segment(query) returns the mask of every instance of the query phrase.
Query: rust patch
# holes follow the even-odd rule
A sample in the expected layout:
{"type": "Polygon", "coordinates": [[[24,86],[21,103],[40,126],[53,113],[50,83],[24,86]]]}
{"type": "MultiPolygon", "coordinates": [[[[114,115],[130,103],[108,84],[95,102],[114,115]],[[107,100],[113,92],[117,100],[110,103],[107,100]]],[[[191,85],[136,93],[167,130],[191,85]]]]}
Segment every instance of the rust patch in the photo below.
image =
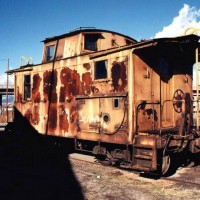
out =
{"type": "Polygon", "coordinates": [[[91,67],[90,63],[84,63],[83,66],[87,71],[91,69],[91,67]]]}
{"type": "Polygon", "coordinates": [[[59,101],[64,103],[66,98],[70,101],[73,97],[74,96],[78,95],[83,94],[82,84],[80,80],[80,76],[77,72],[76,70],[72,70],[68,68],[64,68],[61,70],[60,77],[62,86],[60,88],[60,96],[59,101]]]}
{"type": "Polygon", "coordinates": [[[55,132],[57,124],[57,107],[56,106],[52,106],[51,104],[49,112],[49,119],[48,128],[49,132],[55,132]]]}
{"type": "Polygon", "coordinates": [[[60,130],[63,130],[64,132],[68,132],[69,126],[68,115],[66,114],[65,107],[66,106],[62,105],[60,107],[59,122],[59,126],[60,130]]]}
{"type": "Polygon", "coordinates": [[[59,101],[61,102],[65,102],[66,93],[66,89],[65,86],[61,86],[60,89],[60,94],[59,101]]]}
{"type": "Polygon", "coordinates": [[[72,131],[72,132],[75,131],[80,132],[80,127],[78,122],[79,120],[79,115],[77,110],[77,106],[78,106],[74,100],[71,104],[70,111],[70,122],[72,126],[71,125],[72,131]]]}
{"type": "Polygon", "coordinates": [[[114,92],[118,92],[125,91],[125,88],[127,84],[126,66],[124,63],[125,62],[118,62],[114,61],[112,65],[113,65],[111,71],[112,83],[114,88],[114,92]]]}
{"type": "Polygon", "coordinates": [[[34,125],[40,124],[39,123],[40,119],[39,110],[39,106],[38,105],[34,105],[33,117],[32,121],[34,125]]]}
{"type": "Polygon", "coordinates": [[[152,116],[154,121],[158,121],[157,111],[152,109],[146,109],[146,112],[148,116],[148,119],[152,118],[150,117],[152,116]]]}
{"type": "Polygon", "coordinates": [[[138,120],[139,130],[150,130],[157,129],[158,127],[158,118],[157,111],[152,109],[143,109],[145,110],[140,110],[138,114],[138,120]]]}
{"type": "Polygon", "coordinates": [[[25,117],[31,124],[32,120],[32,113],[30,108],[28,108],[25,112],[24,118],[25,117]]]}
{"type": "Polygon", "coordinates": [[[45,71],[43,75],[43,85],[44,101],[45,103],[48,100],[50,100],[50,94],[51,96],[51,101],[52,103],[56,103],[57,101],[57,95],[56,91],[57,81],[57,72],[55,69],[53,75],[52,76],[52,71],[45,71]],[[53,89],[52,90],[52,91],[49,90],[53,89]],[[52,83],[52,88],[51,86],[52,83]]]}
{"type": "Polygon", "coordinates": [[[32,94],[32,98],[35,103],[39,103],[41,99],[41,96],[39,90],[41,80],[42,80],[40,76],[38,75],[40,74],[34,74],[33,79],[33,83],[32,94]]]}
{"type": "Polygon", "coordinates": [[[86,93],[90,94],[91,92],[92,81],[91,74],[90,72],[86,72],[88,73],[84,73],[82,76],[83,83],[84,85],[84,89],[85,93],[86,93]]]}
{"type": "Polygon", "coordinates": [[[16,101],[22,103],[22,95],[19,91],[19,86],[17,86],[16,93],[16,101]]]}
{"type": "Polygon", "coordinates": [[[97,93],[99,93],[99,89],[97,87],[93,86],[91,88],[92,92],[96,94],[97,93]]]}

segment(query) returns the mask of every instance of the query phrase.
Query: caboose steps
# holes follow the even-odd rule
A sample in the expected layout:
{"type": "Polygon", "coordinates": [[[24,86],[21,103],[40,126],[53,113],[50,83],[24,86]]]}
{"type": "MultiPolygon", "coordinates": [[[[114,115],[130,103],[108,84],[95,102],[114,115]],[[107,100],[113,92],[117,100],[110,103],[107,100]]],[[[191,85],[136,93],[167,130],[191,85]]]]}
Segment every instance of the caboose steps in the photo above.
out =
{"type": "Polygon", "coordinates": [[[142,136],[137,135],[135,138],[133,146],[133,152],[132,163],[131,168],[144,171],[153,171],[157,169],[157,147],[156,143],[157,143],[156,137],[152,136],[142,136]]]}
{"type": "Polygon", "coordinates": [[[134,158],[137,159],[149,160],[153,160],[153,157],[152,156],[140,155],[134,155],[134,158]]]}
{"type": "Polygon", "coordinates": [[[150,145],[145,145],[139,144],[135,144],[134,147],[139,149],[140,148],[152,149],[152,146],[150,145]]]}

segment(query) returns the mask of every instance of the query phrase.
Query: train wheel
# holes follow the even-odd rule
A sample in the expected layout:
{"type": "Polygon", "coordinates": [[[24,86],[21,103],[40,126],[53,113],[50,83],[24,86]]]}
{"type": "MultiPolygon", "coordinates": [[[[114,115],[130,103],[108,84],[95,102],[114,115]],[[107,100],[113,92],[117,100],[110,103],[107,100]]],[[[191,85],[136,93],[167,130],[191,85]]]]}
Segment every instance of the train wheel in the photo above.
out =
{"type": "Polygon", "coordinates": [[[168,171],[169,172],[171,164],[171,157],[168,155],[164,155],[162,159],[162,174],[163,176],[167,175],[168,171]]]}

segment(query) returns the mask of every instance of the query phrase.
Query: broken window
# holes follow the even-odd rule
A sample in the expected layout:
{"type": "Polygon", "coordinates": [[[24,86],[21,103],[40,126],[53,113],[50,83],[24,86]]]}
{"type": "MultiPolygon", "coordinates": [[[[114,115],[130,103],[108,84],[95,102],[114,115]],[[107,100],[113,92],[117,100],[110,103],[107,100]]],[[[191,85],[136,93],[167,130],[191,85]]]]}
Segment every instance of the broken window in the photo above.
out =
{"type": "Polygon", "coordinates": [[[24,78],[24,100],[30,99],[31,93],[31,86],[30,79],[30,75],[25,75],[24,78]]]}
{"type": "Polygon", "coordinates": [[[50,45],[52,46],[47,46],[47,50],[46,59],[47,62],[52,60],[54,57],[54,55],[55,45],[50,45]]]}
{"type": "Polygon", "coordinates": [[[84,41],[84,49],[86,50],[97,51],[97,41],[100,35],[98,34],[85,34],[84,41]]]}
{"type": "Polygon", "coordinates": [[[94,79],[106,79],[107,77],[107,68],[108,62],[107,60],[103,60],[101,61],[97,61],[95,64],[95,75],[94,79]]]}

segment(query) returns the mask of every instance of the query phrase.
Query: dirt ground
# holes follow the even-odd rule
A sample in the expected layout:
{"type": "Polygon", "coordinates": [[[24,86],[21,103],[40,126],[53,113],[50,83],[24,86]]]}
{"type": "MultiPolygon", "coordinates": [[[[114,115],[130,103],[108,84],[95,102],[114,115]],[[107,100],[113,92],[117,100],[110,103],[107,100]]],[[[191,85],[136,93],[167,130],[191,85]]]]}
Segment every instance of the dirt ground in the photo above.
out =
{"type": "Polygon", "coordinates": [[[139,174],[114,168],[106,167],[99,165],[93,165],[89,163],[83,161],[71,160],[71,164],[72,164],[75,175],[81,186],[85,200],[91,200],[95,199],[102,200],[166,200],[184,200],[189,199],[196,200],[200,200],[200,187],[195,185],[182,184],[169,180],[160,179],[158,180],[147,178],[141,177],[139,174]]]}
{"type": "Polygon", "coordinates": [[[199,185],[179,182],[175,182],[169,179],[169,180],[160,179],[156,180],[139,176],[139,174],[114,168],[93,164],[86,162],[72,159],[63,150],[48,143],[39,137],[30,135],[28,136],[19,137],[15,135],[13,136],[5,137],[0,135],[0,200],[71,200],[162,200],[186,200],[184,199],[200,200],[200,189],[199,185]]]}

